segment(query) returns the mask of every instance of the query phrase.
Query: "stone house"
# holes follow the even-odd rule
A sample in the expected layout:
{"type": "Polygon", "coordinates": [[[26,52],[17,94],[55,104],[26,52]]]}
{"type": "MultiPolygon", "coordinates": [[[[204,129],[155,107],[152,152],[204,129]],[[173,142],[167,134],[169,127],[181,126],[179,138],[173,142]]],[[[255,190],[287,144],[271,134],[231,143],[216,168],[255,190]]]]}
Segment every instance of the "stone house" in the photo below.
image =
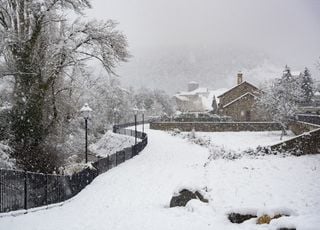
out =
{"type": "Polygon", "coordinates": [[[258,115],[254,108],[256,98],[259,97],[260,92],[258,88],[246,81],[243,81],[243,74],[238,72],[237,77],[237,85],[219,96],[219,102],[218,106],[220,115],[229,116],[235,121],[257,121],[261,120],[258,115]]]}

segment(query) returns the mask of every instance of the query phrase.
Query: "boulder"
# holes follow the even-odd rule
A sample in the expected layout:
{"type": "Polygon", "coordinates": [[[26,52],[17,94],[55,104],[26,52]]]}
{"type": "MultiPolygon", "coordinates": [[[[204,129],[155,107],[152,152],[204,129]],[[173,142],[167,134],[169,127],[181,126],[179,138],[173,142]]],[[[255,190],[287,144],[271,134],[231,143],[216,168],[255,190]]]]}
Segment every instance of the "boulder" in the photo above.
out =
{"type": "Polygon", "coordinates": [[[257,224],[269,224],[272,219],[270,216],[266,215],[264,215],[260,216],[257,220],[257,224]]]}
{"type": "Polygon", "coordinates": [[[230,213],[228,216],[228,220],[229,218],[230,222],[239,224],[244,222],[244,221],[248,220],[252,218],[256,218],[257,216],[249,214],[243,214],[235,213],[230,213]]]}
{"type": "Polygon", "coordinates": [[[285,228],[279,228],[276,230],[296,230],[296,228],[287,228],[283,227],[285,228]]]}
{"type": "Polygon", "coordinates": [[[193,192],[187,189],[182,189],[179,193],[178,195],[173,196],[170,202],[170,208],[173,207],[182,206],[186,206],[187,203],[192,199],[197,199],[203,202],[208,203],[208,200],[204,198],[200,192],[198,191],[193,192]]]}
{"type": "Polygon", "coordinates": [[[276,219],[277,219],[283,216],[287,216],[288,215],[278,214],[272,217],[267,215],[263,215],[258,218],[257,220],[257,224],[270,224],[271,220],[276,219]]]}

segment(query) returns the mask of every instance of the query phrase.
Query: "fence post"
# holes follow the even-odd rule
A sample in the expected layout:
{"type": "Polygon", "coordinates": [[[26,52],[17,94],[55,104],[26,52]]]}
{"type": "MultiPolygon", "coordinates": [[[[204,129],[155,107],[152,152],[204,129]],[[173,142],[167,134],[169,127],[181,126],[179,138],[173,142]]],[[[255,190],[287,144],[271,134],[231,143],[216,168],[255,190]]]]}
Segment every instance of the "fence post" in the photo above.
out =
{"type": "Polygon", "coordinates": [[[118,164],[118,152],[115,153],[116,157],[116,167],[118,164]]]}
{"type": "Polygon", "coordinates": [[[27,199],[28,194],[27,191],[27,179],[28,173],[26,170],[24,173],[24,208],[26,211],[28,207],[27,202],[28,204],[27,199]]]}
{"type": "Polygon", "coordinates": [[[3,185],[1,185],[5,182],[2,180],[2,171],[0,168],[0,213],[2,212],[3,208],[3,185]]]}
{"type": "Polygon", "coordinates": [[[48,205],[48,174],[45,174],[45,204],[48,205]]]}
{"type": "Polygon", "coordinates": [[[109,171],[110,167],[109,155],[107,157],[107,171],[108,169],[109,171]]]}
{"type": "Polygon", "coordinates": [[[136,146],[137,145],[133,145],[132,148],[132,156],[133,158],[136,154],[136,150],[135,152],[136,146]]]}

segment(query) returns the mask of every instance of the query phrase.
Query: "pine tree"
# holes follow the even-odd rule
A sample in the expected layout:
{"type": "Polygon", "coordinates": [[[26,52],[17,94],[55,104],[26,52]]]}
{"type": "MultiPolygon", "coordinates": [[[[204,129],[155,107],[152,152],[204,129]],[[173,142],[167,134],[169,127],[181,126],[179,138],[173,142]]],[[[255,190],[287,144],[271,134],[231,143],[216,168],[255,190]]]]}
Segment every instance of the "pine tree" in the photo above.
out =
{"type": "Polygon", "coordinates": [[[285,81],[288,82],[293,80],[293,77],[292,77],[290,68],[286,65],[285,68],[284,72],[283,70],[283,74],[281,80],[281,81],[285,81]]]}
{"type": "Polygon", "coordinates": [[[213,108],[212,113],[215,113],[213,114],[217,113],[217,110],[218,108],[215,96],[214,94],[212,104],[212,110],[213,108]]]}
{"type": "Polygon", "coordinates": [[[314,95],[313,88],[313,81],[310,73],[307,67],[306,67],[302,76],[302,83],[301,87],[303,92],[303,98],[302,102],[306,104],[310,104],[314,95]]]}

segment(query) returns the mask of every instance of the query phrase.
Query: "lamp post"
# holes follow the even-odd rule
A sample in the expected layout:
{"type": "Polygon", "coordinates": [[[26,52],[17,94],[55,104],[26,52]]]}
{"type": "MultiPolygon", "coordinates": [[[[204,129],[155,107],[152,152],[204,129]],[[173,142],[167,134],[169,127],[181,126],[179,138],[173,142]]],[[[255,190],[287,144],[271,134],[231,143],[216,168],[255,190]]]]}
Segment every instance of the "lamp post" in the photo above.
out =
{"type": "Polygon", "coordinates": [[[135,106],[133,109],[134,114],[134,118],[135,130],[135,146],[137,143],[137,116],[139,109],[135,106]]]}
{"type": "Polygon", "coordinates": [[[114,109],[114,125],[118,125],[119,123],[119,119],[116,118],[119,118],[119,111],[120,111],[116,106],[114,109]]]}
{"type": "Polygon", "coordinates": [[[88,161],[88,150],[87,152],[88,147],[88,143],[87,126],[88,120],[90,116],[90,114],[92,111],[93,110],[89,107],[88,103],[85,103],[83,107],[80,110],[81,113],[85,121],[85,163],[89,162],[88,161]]]}
{"type": "Polygon", "coordinates": [[[119,110],[116,106],[113,111],[114,115],[114,116],[113,120],[114,118],[113,131],[115,133],[117,133],[118,129],[119,120],[117,118],[119,111],[119,110]]]}
{"type": "Polygon", "coordinates": [[[144,114],[146,110],[144,106],[143,106],[141,110],[140,110],[142,114],[142,131],[144,134],[144,114]]]}

